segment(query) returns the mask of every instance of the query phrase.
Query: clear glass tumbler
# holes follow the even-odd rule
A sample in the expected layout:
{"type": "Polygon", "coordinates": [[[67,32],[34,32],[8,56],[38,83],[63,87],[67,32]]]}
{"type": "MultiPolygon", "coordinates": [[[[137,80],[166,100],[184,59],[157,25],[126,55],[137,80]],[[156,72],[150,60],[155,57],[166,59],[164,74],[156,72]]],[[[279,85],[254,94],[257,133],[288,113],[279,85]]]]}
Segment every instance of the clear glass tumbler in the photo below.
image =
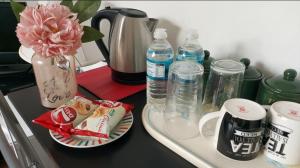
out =
{"type": "Polygon", "coordinates": [[[203,82],[203,75],[204,69],[201,65],[191,61],[179,61],[172,64],[169,71],[167,86],[167,94],[166,107],[164,112],[165,122],[165,129],[168,134],[178,139],[183,139],[190,138],[194,137],[198,135],[198,122],[200,118],[201,113],[203,82]]]}
{"type": "Polygon", "coordinates": [[[243,80],[245,68],[244,64],[240,62],[228,59],[220,59],[222,60],[217,60],[212,63],[210,68],[210,72],[206,87],[205,92],[203,103],[203,111],[206,112],[218,111],[226,100],[239,97],[241,86],[243,80]]]}

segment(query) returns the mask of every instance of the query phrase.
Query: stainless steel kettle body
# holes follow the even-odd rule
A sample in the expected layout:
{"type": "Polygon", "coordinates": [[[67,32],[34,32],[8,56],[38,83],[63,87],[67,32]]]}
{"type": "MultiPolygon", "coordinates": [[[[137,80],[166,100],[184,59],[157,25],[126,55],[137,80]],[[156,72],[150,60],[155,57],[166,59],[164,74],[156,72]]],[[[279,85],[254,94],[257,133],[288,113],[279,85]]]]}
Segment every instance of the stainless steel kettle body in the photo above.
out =
{"type": "Polygon", "coordinates": [[[146,80],[146,52],[152,40],[152,34],[157,23],[157,19],[149,19],[145,12],[138,10],[134,9],[122,8],[106,8],[106,9],[99,11],[96,16],[92,20],[92,27],[93,27],[99,30],[99,26],[102,19],[108,19],[111,24],[109,36],[108,45],[109,51],[104,44],[102,40],[97,40],[96,42],[102,53],[112,70],[112,79],[118,82],[125,83],[133,84],[144,83],[146,80]]]}

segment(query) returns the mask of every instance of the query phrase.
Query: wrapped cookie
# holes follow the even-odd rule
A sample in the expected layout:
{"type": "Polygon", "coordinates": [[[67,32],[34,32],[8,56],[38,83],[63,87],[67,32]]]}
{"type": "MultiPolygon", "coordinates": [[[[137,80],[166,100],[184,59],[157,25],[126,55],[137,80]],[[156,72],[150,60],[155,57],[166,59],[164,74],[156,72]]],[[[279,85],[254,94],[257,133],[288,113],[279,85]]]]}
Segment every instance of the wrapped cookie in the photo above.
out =
{"type": "Polygon", "coordinates": [[[77,124],[76,129],[86,131],[94,132],[98,134],[104,136],[93,136],[96,138],[101,138],[108,139],[110,131],[115,127],[124,116],[126,113],[133,109],[133,106],[126,104],[118,102],[114,102],[105,100],[101,100],[100,103],[99,107],[94,111],[92,115],[87,118],[78,125],[77,124]]]}
{"type": "MultiPolygon", "coordinates": [[[[83,120],[92,114],[93,111],[98,107],[99,103],[96,101],[89,100],[83,97],[79,96],[76,96],[68,102],[66,103],[64,107],[68,107],[73,108],[76,112],[76,117],[72,123],[74,127],[76,126],[83,120]]],[[[52,112],[52,116],[54,121],[58,120],[57,115],[59,113],[56,113],[62,109],[57,109],[53,111],[52,112]]]]}
{"type": "Polygon", "coordinates": [[[51,111],[45,113],[33,120],[33,124],[34,123],[38,124],[44,127],[57,132],[64,136],[68,137],[76,132],[73,128],[77,126],[78,124],[91,115],[94,111],[99,105],[100,103],[85,98],[80,96],[75,96],[75,97],[65,104],[51,111]]]}

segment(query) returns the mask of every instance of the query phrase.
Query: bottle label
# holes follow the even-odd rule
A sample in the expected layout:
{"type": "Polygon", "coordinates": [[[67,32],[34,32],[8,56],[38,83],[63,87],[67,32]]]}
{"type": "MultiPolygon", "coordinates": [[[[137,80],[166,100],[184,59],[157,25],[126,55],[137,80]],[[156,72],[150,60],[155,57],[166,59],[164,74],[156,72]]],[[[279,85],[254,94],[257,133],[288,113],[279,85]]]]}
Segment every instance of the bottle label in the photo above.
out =
{"type": "Polygon", "coordinates": [[[169,59],[164,61],[158,61],[147,58],[147,75],[150,79],[157,80],[167,80],[168,76],[168,72],[170,64],[173,62],[173,59],[169,59]]]}
{"type": "Polygon", "coordinates": [[[204,53],[202,52],[197,51],[197,52],[181,51],[178,52],[180,53],[176,56],[176,60],[179,61],[181,61],[188,60],[196,62],[200,64],[203,64],[204,58],[204,53]]]}

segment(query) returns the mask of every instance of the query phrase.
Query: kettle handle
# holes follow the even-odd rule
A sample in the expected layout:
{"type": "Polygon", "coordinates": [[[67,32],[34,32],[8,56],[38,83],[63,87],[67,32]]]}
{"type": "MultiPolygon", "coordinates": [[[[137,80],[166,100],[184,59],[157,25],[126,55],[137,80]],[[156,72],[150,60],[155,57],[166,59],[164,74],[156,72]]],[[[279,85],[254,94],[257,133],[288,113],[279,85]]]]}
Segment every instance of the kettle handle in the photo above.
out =
{"type": "MultiPolygon", "coordinates": [[[[95,29],[100,31],[100,23],[103,19],[107,19],[110,23],[110,27],[108,44],[110,44],[110,39],[112,30],[112,26],[115,18],[118,13],[119,13],[120,9],[121,8],[110,9],[112,8],[108,7],[104,9],[99,11],[98,12],[92,19],[91,22],[91,27],[95,28],[95,29]]],[[[100,39],[95,41],[97,45],[104,57],[108,65],[109,65],[110,60],[109,57],[109,51],[107,47],[104,43],[102,39],[100,39]]]]}

